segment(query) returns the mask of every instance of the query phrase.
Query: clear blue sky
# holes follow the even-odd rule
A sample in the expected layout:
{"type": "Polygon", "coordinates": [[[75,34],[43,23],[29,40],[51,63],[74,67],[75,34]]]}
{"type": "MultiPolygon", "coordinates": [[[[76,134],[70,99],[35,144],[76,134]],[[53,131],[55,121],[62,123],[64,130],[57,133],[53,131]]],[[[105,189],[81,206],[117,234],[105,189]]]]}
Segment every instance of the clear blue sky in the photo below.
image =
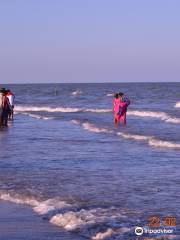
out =
{"type": "Polygon", "coordinates": [[[61,82],[78,82],[147,81],[180,81],[180,0],[0,0],[0,83],[61,82]]]}

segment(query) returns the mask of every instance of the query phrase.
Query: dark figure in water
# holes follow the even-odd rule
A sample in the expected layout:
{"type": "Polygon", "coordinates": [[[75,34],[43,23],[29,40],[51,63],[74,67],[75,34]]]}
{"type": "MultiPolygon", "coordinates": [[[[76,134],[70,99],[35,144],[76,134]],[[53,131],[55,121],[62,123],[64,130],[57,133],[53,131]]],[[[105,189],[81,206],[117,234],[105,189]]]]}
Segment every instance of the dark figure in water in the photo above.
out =
{"type": "Polygon", "coordinates": [[[7,95],[7,91],[5,91],[3,92],[2,105],[2,116],[1,120],[2,126],[7,126],[8,121],[8,117],[11,111],[11,105],[10,105],[8,97],[5,95],[7,95]]]}
{"type": "Polygon", "coordinates": [[[15,97],[11,90],[7,90],[7,92],[6,96],[8,97],[10,105],[11,111],[10,110],[8,118],[9,120],[12,119],[13,121],[14,115],[14,99],[15,97]]]}
{"type": "Polygon", "coordinates": [[[4,91],[0,90],[0,126],[2,126],[3,114],[3,92],[4,91]]]}

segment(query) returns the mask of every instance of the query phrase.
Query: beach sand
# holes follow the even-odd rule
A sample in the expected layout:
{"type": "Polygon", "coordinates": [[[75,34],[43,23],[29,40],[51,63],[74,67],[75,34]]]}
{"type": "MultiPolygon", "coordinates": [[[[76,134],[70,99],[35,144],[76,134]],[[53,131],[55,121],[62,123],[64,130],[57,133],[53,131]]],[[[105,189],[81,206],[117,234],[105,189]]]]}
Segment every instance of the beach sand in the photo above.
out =
{"type": "MultiPolygon", "coordinates": [[[[49,223],[48,220],[44,220],[41,216],[39,216],[30,209],[29,207],[1,201],[0,204],[0,240],[58,240],[56,239],[66,240],[77,239],[77,237],[70,233],[66,233],[62,231],[58,228],[49,223]]],[[[80,239],[79,236],[78,239],[80,239]]]]}

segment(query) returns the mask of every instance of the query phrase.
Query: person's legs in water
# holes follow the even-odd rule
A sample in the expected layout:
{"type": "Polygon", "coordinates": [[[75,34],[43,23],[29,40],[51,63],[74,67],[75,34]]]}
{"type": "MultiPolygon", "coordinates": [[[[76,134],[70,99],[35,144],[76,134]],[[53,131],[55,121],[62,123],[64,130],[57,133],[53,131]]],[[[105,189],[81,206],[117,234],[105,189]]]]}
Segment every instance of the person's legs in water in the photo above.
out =
{"type": "Polygon", "coordinates": [[[125,126],[126,124],[126,112],[121,116],[122,122],[125,126]]]}
{"type": "Polygon", "coordinates": [[[116,113],[114,120],[115,124],[119,124],[120,122],[120,116],[117,114],[116,113]]]}
{"type": "Polygon", "coordinates": [[[3,119],[3,110],[0,106],[0,128],[2,126],[3,122],[2,123],[3,119]]]}
{"type": "Polygon", "coordinates": [[[3,111],[3,120],[2,125],[4,126],[8,126],[8,121],[9,109],[4,108],[3,111]]]}

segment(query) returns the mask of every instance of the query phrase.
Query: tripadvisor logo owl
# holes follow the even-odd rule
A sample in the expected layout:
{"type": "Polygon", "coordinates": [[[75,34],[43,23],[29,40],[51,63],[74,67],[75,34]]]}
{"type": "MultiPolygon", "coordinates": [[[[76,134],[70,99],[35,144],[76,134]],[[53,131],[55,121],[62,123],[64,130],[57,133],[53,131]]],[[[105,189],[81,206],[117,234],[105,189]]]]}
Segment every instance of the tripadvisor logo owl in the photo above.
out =
{"type": "Polygon", "coordinates": [[[135,230],[135,234],[139,236],[141,236],[143,233],[143,228],[139,227],[136,227],[135,230]]]}

